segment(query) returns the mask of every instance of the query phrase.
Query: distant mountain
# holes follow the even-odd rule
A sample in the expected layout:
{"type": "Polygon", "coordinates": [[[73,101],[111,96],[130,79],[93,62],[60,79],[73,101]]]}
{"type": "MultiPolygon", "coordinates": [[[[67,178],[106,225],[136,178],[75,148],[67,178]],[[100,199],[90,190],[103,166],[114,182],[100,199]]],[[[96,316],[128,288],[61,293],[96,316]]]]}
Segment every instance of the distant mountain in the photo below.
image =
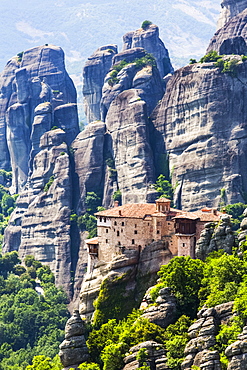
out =
{"type": "Polygon", "coordinates": [[[148,19],[159,26],[161,38],[170,52],[171,58],[175,68],[184,65],[192,57],[199,57],[204,53],[210,39],[215,31],[220,9],[220,0],[155,0],[151,2],[147,0],[120,0],[116,1],[110,0],[57,0],[53,1],[47,0],[38,1],[28,0],[23,1],[13,0],[1,0],[0,5],[1,22],[0,27],[1,36],[0,43],[0,70],[2,70],[8,59],[20,51],[39,45],[47,43],[60,46],[65,50],[67,69],[70,74],[76,74],[80,73],[86,58],[91,55],[93,51],[104,44],[115,43],[121,48],[123,34],[129,31],[137,29],[144,20],[148,19]]]}

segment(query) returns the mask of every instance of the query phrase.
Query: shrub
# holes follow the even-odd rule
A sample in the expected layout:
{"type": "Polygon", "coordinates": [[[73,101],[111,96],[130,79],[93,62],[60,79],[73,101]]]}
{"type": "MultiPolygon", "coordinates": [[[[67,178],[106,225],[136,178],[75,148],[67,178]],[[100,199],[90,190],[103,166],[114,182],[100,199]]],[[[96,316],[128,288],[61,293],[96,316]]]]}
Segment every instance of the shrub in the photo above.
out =
{"type": "Polygon", "coordinates": [[[120,190],[116,190],[118,191],[115,191],[113,195],[113,200],[115,201],[119,201],[117,202],[121,203],[122,195],[120,190]]]}
{"type": "Polygon", "coordinates": [[[218,51],[211,50],[210,52],[203,57],[201,58],[199,62],[201,63],[210,62],[216,62],[223,57],[221,56],[216,52],[218,51]]]}
{"type": "Polygon", "coordinates": [[[47,192],[54,181],[54,175],[52,175],[49,179],[47,183],[46,183],[44,187],[44,191],[47,192]]]}
{"type": "Polygon", "coordinates": [[[152,23],[151,21],[146,20],[144,21],[143,22],[141,26],[142,29],[146,30],[152,23]]]}

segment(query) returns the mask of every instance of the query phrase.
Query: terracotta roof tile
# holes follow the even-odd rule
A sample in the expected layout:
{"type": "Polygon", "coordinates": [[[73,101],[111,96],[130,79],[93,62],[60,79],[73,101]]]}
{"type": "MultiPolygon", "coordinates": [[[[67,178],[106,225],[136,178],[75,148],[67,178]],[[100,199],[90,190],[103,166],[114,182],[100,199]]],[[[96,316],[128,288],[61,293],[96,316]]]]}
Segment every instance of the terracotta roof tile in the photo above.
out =
{"type": "Polygon", "coordinates": [[[107,216],[112,217],[141,218],[145,217],[147,215],[151,215],[155,212],[156,208],[156,204],[144,204],[138,203],[140,204],[126,204],[118,207],[107,209],[109,210],[102,211],[95,214],[96,216],[100,216],[107,217],[107,216]]]}
{"type": "Polygon", "coordinates": [[[95,238],[87,239],[85,241],[86,244],[91,244],[96,245],[100,242],[98,242],[98,238],[96,236],[95,238]]]}
{"type": "Polygon", "coordinates": [[[167,198],[163,197],[162,198],[156,199],[155,202],[164,203],[162,202],[168,203],[166,202],[171,202],[171,200],[167,198]]]}

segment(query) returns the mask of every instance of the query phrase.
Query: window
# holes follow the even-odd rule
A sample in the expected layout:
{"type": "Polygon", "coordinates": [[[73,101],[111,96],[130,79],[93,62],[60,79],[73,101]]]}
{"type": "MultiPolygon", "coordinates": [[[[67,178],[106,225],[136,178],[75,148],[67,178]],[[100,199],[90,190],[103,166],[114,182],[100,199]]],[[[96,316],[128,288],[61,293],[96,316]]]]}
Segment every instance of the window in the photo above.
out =
{"type": "Polygon", "coordinates": [[[132,244],[135,244],[135,240],[133,238],[132,240],[132,244]]]}
{"type": "Polygon", "coordinates": [[[160,230],[157,230],[157,234],[160,234],[160,230]]]}
{"type": "Polygon", "coordinates": [[[107,244],[109,242],[107,238],[106,241],[107,244]]]}
{"type": "Polygon", "coordinates": [[[119,240],[118,243],[119,247],[121,244],[119,240]]]}
{"type": "Polygon", "coordinates": [[[122,226],[124,226],[124,222],[122,222],[122,226]]]}
{"type": "Polygon", "coordinates": [[[137,228],[137,224],[135,224],[135,228],[137,228]]]}
{"type": "Polygon", "coordinates": [[[161,222],[157,222],[157,226],[161,226],[161,222]]]}
{"type": "Polygon", "coordinates": [[[186,246],[184,242],[183,245],[184,248],[186,246]]]}
{"type": "Polygon", "coordinates": [[[118,237],[120,233],[118,232],[120,231],[117,231],[117,235],[118,237]]]}
{"type": "Polygon", "coordinates": [[[117,224],[116,220],[114,223],[115,227],[117,224]]]}
{"type": "Polygon", "coordinates": [[[108,233],[108,229],[106,229],[105,232],[108,233]]]}
{"type": "Polygon", "coordinates": [[[106,222],[106,218],[104,218],[104,222],[106,222]]]}
{"type": "Polygon", "coordinates": [[[137,234],[138,233],[137,230],[134,230],[134,234],[137,234]]]}
{"type": "Polygon", "coordinates": [[[123,233],[123,229],[121,229],[121,233],[123,233]]]}

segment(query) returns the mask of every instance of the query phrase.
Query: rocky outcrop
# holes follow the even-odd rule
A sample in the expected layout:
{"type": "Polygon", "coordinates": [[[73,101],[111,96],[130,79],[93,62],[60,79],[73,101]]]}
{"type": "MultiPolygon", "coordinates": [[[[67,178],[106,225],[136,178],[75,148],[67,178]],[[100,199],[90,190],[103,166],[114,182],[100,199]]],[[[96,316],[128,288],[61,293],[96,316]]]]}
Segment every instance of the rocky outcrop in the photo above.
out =
{"type": "Polygon", "coordinates": [[[175,323],[178,314],[177,309],[177,304],[175,296],[171,294],[171,288],[163,288],[159,291],[159,295],[156,300],[154,305],[150,305],[149,304],[153,303],[150,297],[149,293],[152,287],[148,289],[148,290],[144,297],[140,308],[145,310],[141,317],[147,318],[151,322],[163,328],[167,327],[171,324],[175,323]],[[145,308],[145,303],[148,304],[147,308],[145,308]]]}
{"type": "Polygon", "coordinates": [[[196,246],[196,258],[205,260],[209,253],[223,249],[226,253],[230,254],[232,253],[232,249],[235,245],[235,237],[232,230],[231,219],[230,215],[222,215],[220,223],[216,226],[217,225],[211,223],[207,223],[204,230],[203,230],[199,239],[196,246]]]}
{"type": "Polygon", "coordinates": [[[226,348],[225,353],[229,361],[228,365],[227,370],[245,370],[247,367],[247,329],[246,325],[243,329],[242,333],[238,336],[238,340],[233,343],[226,348]]]}
{"type": "Polygon", "coordinates": [[[185,348],[184,352],[186,357],[181,366],[181,370],[190,370],[193,366],[205,370],[221,370],[220,357],[218,351],[213,349],[216,343],[216,335],[218,334],[219,326],[224,323],[225,325],[232,317],[232,312],[233,302],[228,302],[209,309],[204,308],[198,312],[198,320],[191,325],[188,332],[190,339],[185,348]]]}
{"type": "Polygon", "coordinates": [[[58,286],[63,286],[70,297],[71,295],[71,255],[70,232],[70,218],[72,201],[71,190],[71,171],[67,146],[65,142],[65,132],[58,128],[57,130],[49,131],[42,135],[40,142],[41,151],[35,156],[33,166],[33,172],[29,180],[28,187],[20,196],[17,202],[17,206],[10,219],[9,225],[6,230],[3,251],[7,252],[18,249],[20,258],[24,259],[26,255],[32,255],[38,260],[45,264],[49,265],[55,276],[55,281],[58,286]]]}
{"type": "Polygon", "coordinates": [[[146,57],[147,53],[143,48],[136,48],[130,49],[115,55],[113,59],[113,67],[106,76],[105,79],[102,91],[101,108],[101,117],[103,121],[105,121],[107,113],[112,102],[120,93],[126,90],[136,88],[140,96],[147,104],[147,111],[149,116],[159,100],[163,97],[164,89],[162,81],[154,62],[148,63],[149,62],[140,64],[136,61],[146,57]],[[113,74],[115,73],[114,67],[118,65],[121,61],[125,61],[127,63],[113,78],[113,74]]]}
{"type": "Polygon", "coordinates": [[[239,5],[243,11],[239,14],[230,19],[223,27],[219,29],[211,40],[207,50],[207,52],[211,50],[216,50],[220,54],[232,54],[247,55],[247,44],[246,46],[247,38],[247,30],[246,26],[247,16],[247,1],[239,1],[239,2],[235,0],[231,2],[234,3],[234,7],[236,10],[239,5]]]}
{"type": "Polygon", "coordinates": [[[239,238],[238,239],[240,250],[242,250],[242,247],[245,251],[245,247],[243,247],[244,243],[246,242],[247,232],[247,209],[245,209],[243,213],[244,218],[243,219],[240,225],[240,231],[237,238],[239,238]]]}
{"type": "Polygon", "coordinates": [[[83,322],[79,314],[79,311],[75,310],[73,314],[66,324],[65,329],[65,339],[59,347],[60,349],[59,353],[60,359],[64,367],[64,370],[72,368],[77,368],[82,362],[86,362],[89,358],[88,350],[86,345],[86,341],[84,336],[85,332],[85,327],[83,322]]]}
{"type": "Polygon", "coordinates": [[[112,103],[107,116],[106,125],[107,131],[111,136],[111,140],[109,148],[107,148],[107,152],[111,153],[111,157],[114,159],[118,186],[122,196],[122,201],[124,204],[130,202],[134,203],[145,202],[151,202],[154,194],[154,190],[150,190],[150,186],[154,181],[154,170],[152,150],[149,144],[149,136],[148,121],[146,103],[139,97],[138,90],[132,89],[121,93],[112,103]]]}
{"type": "Polygon", "coordinates": [[[1,168],[10,168],[10,163],[8,159],[10,157],[13,174],[13,178],[11,190],[13,193],[20,192],[24,187],[26,183],[29,171],[32,172],[32,165],[34,157],[39,151],[39,140],[43,133],[51,129],[53,122],[53,113],[57,126],[65,130],[67,134],[66,140],[69,144],[79,132],[76,101],[76,92],[72,81],[69,77],[65,69],[64,62],[64,54],[61,48],[46,45],[28,50],[21,55],[15,57],[7,64],[0,81],[1,98],[0,115],[0,146],[3,150],[4,155],[1,164],[1,168]]]}
{"type": "Polygon", "coordinates": [[[154,284],[157,278],[157,273],[161,265],[168,263],[171,257],[170,251],[166,247],[165,243],[161,241],[157,242],[154,242],[144,248],[140,253],[136,250],[126,249],[114,257],[111,263],[106,264],[102,261],[98,261],[96,257],[92,264],[92,270],[87,272],[84,278],[81,289],[80,298],[80,313],[83,317],[88,318],[92,317],[95,308],[93,304],[99,293],[101,284],[104,280],[111,280],[115,277],[127,276],[125,287],[126,294],[132,296],[133,303],[131,302],[125,297],[118,297],[123,299],[131,305],[137,307],[138,307],[147,289],[150,285],[154,284]]]}
{"type": "Polygon", "coordinates": [[[106,128],[105,122],[97,121],[89,124],[76,138],[72,144],[72,148],[74,153],[75,170],[75,174],[78,184],[78,200],[77,211],[85,211],[85,199],[86,193],[92,191],[102,196],[102,191],[104,187],[104,144],[106,128]]]}
{"type": "Polygon", "coordinates": [[[160,73],[161,78],[174,71],[170,61],[169,54],[162,41],[159,37],[159,30],[157,26],[153,24],[148,24],[145,28],[141,28],[133,32],[129,32],[123,36],[124,45],[123,48],[124,51],[129,49],[134,48],[140,47],[144,49],[149,53],[150,53],[155,57],[158,69],[160,73]]]}
{"type": "Polygon", "coordinates": [[[245,0],[223,0],[221,3],[221,8],[222,6],[220,17],[217,24],[218,28],[218,29],[223,27],[229,20],[237,15],[247,8],[247,1],[245,0]]]}
{"type": "Polygon", "coordinates": [[[156,370],[167,370],[169,369],[166,364],[167,363],[166,352],[161,344],[154,341],[147,341],[139,344],[129,349],[130,354],[124,358],[125,365],[122,370],[132,370],[137,369],[145,364],[151,368],[149,369],[156,370]],[[137,360],[138,354],[140,350],[145,350],[145,355],[143,361],[137,360]]]}
{"type": "Polygon", "coordinates": [[[110,68],[112,64],[112,60],[114,56],[117,52],[117,45],[107,45],[97,49],[88,59],[83,70],[83,86],[84,108],[85,112],[88,122],[90,122],[101,119],[100,107],[100,103],[102,95],[102,88],[104,83],[104,79],[110,68]]]}
{"type": "MultiPolygon", "coordinates": [[[[153,136],[156,136],[155,158],[161,158],[169,153],[169,163],[172,174],[172,184],[177,186],[175,196],[175,203],[178,209],[195,210],[203,206],[218,207],[220,200],[220,189],[225,189],[228,203],[244,202],[244,193],[247,189],[247,178],[245,169],[246,157],[246,126],[247,112],[244,106],[244,101],[243,97],[246,93],[246,81],[247,64],[240,61],[241,57],[236,57],[238,63],[235,67],[235,74],[223,73],[212,63],[199,63],[185,67],[177,71],[167,84],[167,89],[164,97],[153,113],[152,120],[155,130],[153,136]]],[[[156,167],[159,165],[156,159],[156,167]]]]}

